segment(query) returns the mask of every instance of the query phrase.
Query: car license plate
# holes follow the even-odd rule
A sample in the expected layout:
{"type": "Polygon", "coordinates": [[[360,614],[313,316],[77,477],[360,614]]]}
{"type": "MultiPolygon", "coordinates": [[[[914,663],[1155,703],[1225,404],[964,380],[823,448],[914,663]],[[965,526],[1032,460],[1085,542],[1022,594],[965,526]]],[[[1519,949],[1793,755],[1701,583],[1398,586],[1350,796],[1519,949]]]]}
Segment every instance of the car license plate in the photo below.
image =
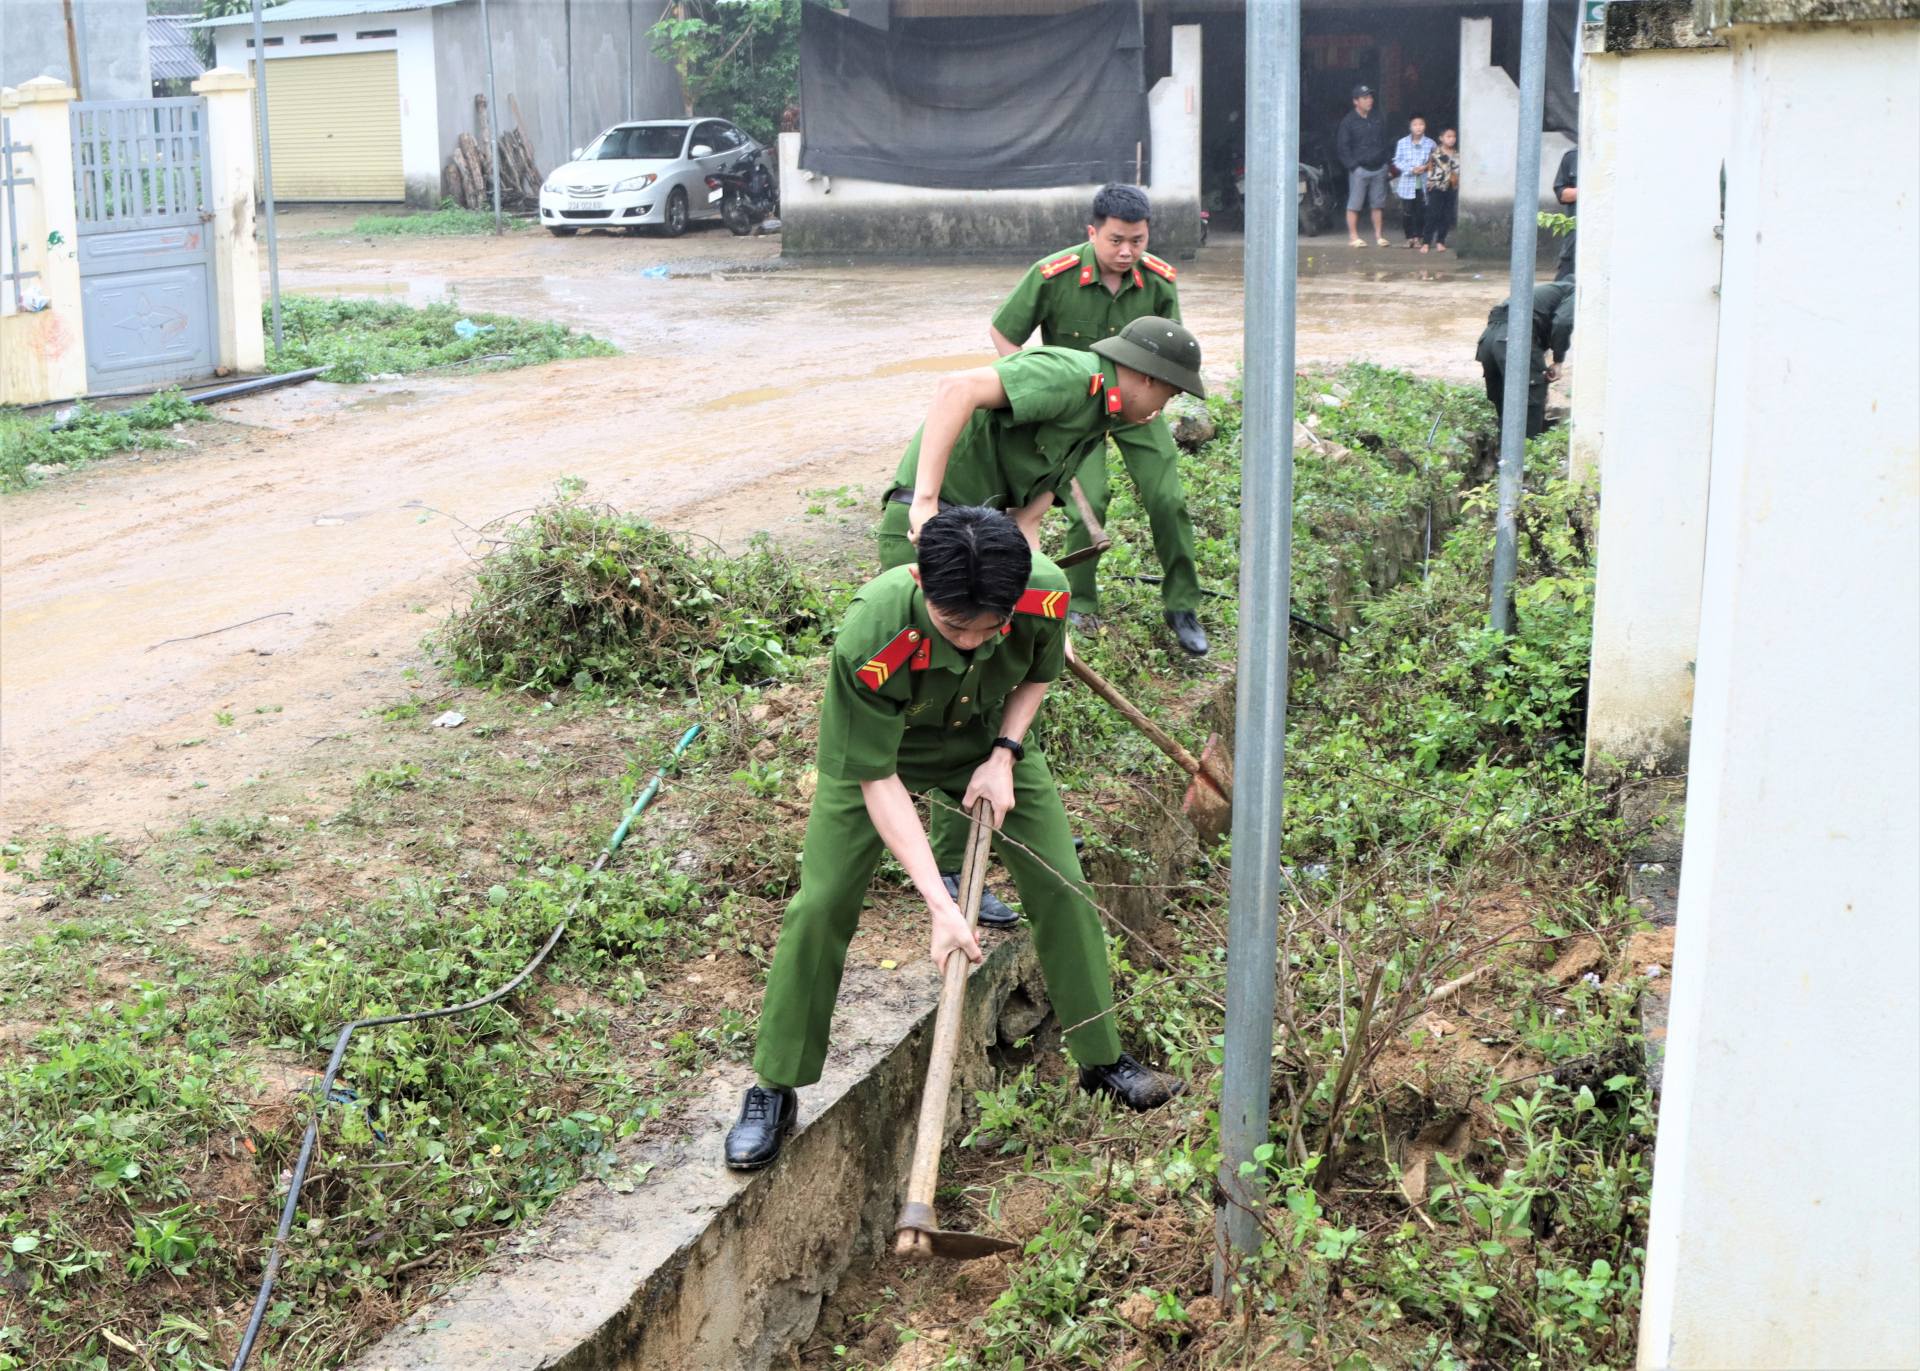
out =
{"type": "Polygon", "coordinates": [[[718,202],[723,198],[724,192],[724,188],[711,190],[707,196],[708,203],[714,203],[718,202]]]}
{"type": "Polygon", "coordinates": [[[570,199],[568,206],[571,210],[592,210],[602,208],[602,201],[595,199],[570,199]]]}

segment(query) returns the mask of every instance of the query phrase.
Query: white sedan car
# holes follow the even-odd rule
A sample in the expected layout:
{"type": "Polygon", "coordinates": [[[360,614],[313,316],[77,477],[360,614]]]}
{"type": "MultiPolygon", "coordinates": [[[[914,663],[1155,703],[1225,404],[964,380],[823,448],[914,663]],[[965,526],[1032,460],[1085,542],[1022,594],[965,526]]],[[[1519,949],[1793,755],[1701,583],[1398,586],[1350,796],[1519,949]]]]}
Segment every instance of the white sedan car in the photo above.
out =
{"type": "Polygon", "coordinates": [[[613,126],[547,177],[539,196],[540,220],[555,236],[571,236],[583,228],[623,228],[636,235],[645,226],[659,226],[668,237],[680,237],[694,217],[719,217],[721,196],[705,180],[751,151],[766,157],[765,148],[725,119],[641,121],[613,126]]]}

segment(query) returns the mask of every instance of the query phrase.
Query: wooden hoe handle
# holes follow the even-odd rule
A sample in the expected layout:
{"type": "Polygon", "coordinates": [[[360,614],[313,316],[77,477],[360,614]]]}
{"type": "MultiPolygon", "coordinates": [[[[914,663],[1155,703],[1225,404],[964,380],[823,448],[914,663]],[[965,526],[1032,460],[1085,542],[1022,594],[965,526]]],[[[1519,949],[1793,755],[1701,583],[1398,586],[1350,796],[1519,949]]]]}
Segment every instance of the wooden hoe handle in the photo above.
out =
{"type": "Polygon", "coordinates": [[[1154,723],[1111,684],[1075,656],[1069,656],[1067,662],[1071,671],[1090,689],[1110,704],[1191,776],[1203,777],[1230,802],[1232,797],[1231,781],[1212,765],[1197,758],[1175,739],[1154,723]]]}
{"type": "Polygon", "coordinates": [[[1070,481],[1070,496],[1088,531],[1090,546],[1063,555],[1055,560],[1056,566],[1065,568],[1099,556],[1112,547],[1112,541],[1097,518],[1083,489],[1076,477],[1070,481]]]}
{"type": "MultiPolygon", "coordinates": [[[[932,1050],[921,1106],[906,1201],[901,1213],[895,1250],[902,1255],[932,1255],[932,1243],[927,1234],[938,1229],[933,1206],[969,968],[966,955],[957,949],[948,955],[936,1018],[932,1050]]],[[[990,802],[983,797],[975,803],[960,880],[960,906],[970,930],[976,927],[984,886],[993,818],[990,802]]]]}

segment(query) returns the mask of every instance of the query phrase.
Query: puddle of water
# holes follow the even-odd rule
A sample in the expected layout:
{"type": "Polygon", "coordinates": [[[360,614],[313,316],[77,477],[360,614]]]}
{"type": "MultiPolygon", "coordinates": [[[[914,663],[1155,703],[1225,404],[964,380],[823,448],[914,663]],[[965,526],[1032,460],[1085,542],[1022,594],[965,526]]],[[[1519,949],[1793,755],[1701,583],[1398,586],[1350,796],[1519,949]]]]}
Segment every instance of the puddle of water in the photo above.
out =
{"type": "Polygon", "coordinates": [[[408,282],[351,282],[347,283],[331,283],[289,287],[284,290],[284,294],[311,295],[405,295],[411,293],[412,285],[408,282]]]}
{"type": "MultiPolygon", "coordinates": [[[[821,378],[805,388],[811,389],[826,385],[916,373],[954,371],[988,365],[998,357],[991,354],[964,354],[915,359],[889,364],[864,374],[821,378]]],[[[706,408],[722,409],[753,405],[789,396],[797,392],[798,387],[763,387],[728,394],[706,404],[706,408]]]]}
{"type": "Polygon", "coordinates": [[[918,372],[943,372],[974,368],[988,365],[998,360],[997,354],[966,354],[918,359],[886,365],[868,374],[873,377],[885,377],[918,372]]]}
{"type": "Polygon", "coordinates": [[[706,408],[721,409],[759,404],[793,394],[795,387],[762,387],[728,394],[706,404],[706,408]]]}
{"type": "Polygon", "coordinates": [[[412,390],[399,390],[374,394],[346,406],[347,410],[354,412],[378,412],[411,404],[416,399],[416,392],[412,390]]]}

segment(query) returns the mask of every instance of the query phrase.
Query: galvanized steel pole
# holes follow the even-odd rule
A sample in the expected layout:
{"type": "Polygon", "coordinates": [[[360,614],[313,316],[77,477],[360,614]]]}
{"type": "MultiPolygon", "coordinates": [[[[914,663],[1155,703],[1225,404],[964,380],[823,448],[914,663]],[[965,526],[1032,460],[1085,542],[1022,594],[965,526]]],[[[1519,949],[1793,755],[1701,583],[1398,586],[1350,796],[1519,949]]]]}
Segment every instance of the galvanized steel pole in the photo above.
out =
{"type": "Polygon", "coordinates": [[[503,232],[501,204],[501,170],[498,127],[501,115],[496,96],[495,84],[494,51],[491,39],[487,0],[480,0],[479,9],[483,32],[483,41],[486,51],[488,119],[490,150],[494,231],[496,235],[503,232]]]}
{"type": "Polygon", "coordinates": [[[1227,1199],[1226,1234],[1233,1248],[1244,1255],[1259,1251],[1261,1231],[1254,1192],[1240,1168],[1254,1166],[1254,1150],[1268,1140],[1280,880],[1283,771],[1288,675],[1300,84],[1300,0],[1247,0],[1245,281],[1239,653],[1237,667],[1235,782],[1221,1125],[1221,1185],[1227,1199]]]}
{"type": "Polygon", "coordinates": [[[258,138],[263,183],[262,188],[269,261],[269,283],[272,331],[276,353],[283,347],[280,285],[277,260],[277,232],[271,158],[266,72],[267,67],[263,29],[263,0],[252,0],[253,38],[258,138]]]}
{"type": "Polygon", "coordinates": [[[1543,115],[1548,0],[1522,0],[1518,129],[1512,223],[1507,347],[1504,380],[1496,532],[1490,623],[1499,633],[1511,632],[1512,586],[1517,564],[1517,507],[1522,490],[1532,339],[1532,306],[1538,235],[1538,198],[1543,115]]]}

